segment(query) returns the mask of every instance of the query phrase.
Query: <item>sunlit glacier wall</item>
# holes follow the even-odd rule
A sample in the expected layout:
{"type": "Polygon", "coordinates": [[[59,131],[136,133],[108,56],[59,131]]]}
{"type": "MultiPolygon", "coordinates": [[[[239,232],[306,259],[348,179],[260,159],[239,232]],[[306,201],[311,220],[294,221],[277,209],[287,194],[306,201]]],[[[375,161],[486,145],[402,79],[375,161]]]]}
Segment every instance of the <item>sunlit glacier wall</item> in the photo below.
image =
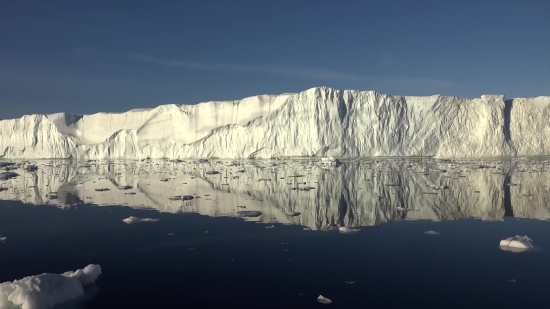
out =
{"type": "Polygon", "coordinates": [[[457,97],[433,96],[419,97],[386,95],[371,91],[336,90],[326,87],[320,87],[293,94],[255,96],[238,101],[201,103],[196,105],[164,105],[151,109],[139,109],[117,114],[103,113],[82,116],[63,113],[48,115],[30,115],[17,119],[0,121],[0,158],[28,159],[33,158],[123,159],[166,158],[176,159],[214,157],[231,159],[254,158],[304,157],[331,155],[339,157],[401,156],[463,157],[534,156],[550,155],[550,96],[506,100],[502,95],[487,95],[473,100],[457,97]]]}

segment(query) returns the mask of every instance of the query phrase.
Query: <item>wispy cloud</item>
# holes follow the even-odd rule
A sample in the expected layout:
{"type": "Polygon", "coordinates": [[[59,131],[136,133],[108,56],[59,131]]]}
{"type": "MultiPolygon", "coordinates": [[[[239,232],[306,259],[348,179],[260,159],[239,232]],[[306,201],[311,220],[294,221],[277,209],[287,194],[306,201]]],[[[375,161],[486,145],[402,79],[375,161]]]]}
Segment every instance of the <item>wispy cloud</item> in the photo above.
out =
{"type": "Polygon", "coordinates": [[[266,65],[254,65],[221,63],[208,63],[183,60],[175,60],[158,58],[141,53],[133,53],[127,55],[131,58],[139,61],[153,63],[164,66],[214,71],[236,72],[251,73],[262,73],[272,75],[323,81],[348,81],[373,83],[394,84],[406,86],[446,88],[453,88],[457,87],[453,82],[445,80],[416,78],[384,78],[365,76],[330,70],[266,65]]]}

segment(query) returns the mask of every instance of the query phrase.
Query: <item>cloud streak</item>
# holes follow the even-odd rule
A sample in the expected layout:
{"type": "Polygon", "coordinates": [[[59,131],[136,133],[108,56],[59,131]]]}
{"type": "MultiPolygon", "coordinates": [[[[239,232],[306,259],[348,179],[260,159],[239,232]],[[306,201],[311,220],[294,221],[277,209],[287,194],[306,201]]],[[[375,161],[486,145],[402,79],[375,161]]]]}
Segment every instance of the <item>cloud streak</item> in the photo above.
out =
{"type": "Polygon", "coordinates": [[[141,53],[133,53],[127,55],[132,59],[143,62],[152,63],[168,67],[176,67],[188,69],[193,69],[224,72],[251,73],[259,73],[294,78],[300,78],[323,81],[347,81],[371,83],[395,84],[403,86],[429,87],[442,88],[458,88],[453,82],[444,80],[433,79],[399,78],[384,78],[356,75],[343,72],[321,69],[316,69],[292,67],[263,65],[229,64],[220,64],[199,62],[183,60],[174,60],[157,58],[141,53]]]}

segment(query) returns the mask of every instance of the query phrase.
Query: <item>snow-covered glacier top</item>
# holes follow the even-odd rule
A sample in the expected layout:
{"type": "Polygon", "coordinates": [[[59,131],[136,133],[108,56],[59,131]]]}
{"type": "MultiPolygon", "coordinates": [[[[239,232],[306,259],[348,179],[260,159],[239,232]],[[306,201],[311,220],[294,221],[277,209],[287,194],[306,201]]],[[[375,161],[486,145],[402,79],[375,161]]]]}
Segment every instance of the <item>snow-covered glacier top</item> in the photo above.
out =
{"type": "Polygon", "coordinates": [[[206,157],[229,158],[260,158],[330,156],[341,157],[396,156],[473,157],[550,155],[550,96],[505,100],[503,95],[485,95],[477,99],[469,99],[436,95],[421,97],[384,95],[373,91],[334,90],[325,86],[291,94],[254,96],[237,101],[209,102],[192,105],[163,105],[150,109],[136,109],[121,113],[99,113],[91,115],[74,115],[63,113],[44,115],[27,115],[20,118],[0,121],[0,158],[74,158],[83,159],[202,158],[206,157]]]}

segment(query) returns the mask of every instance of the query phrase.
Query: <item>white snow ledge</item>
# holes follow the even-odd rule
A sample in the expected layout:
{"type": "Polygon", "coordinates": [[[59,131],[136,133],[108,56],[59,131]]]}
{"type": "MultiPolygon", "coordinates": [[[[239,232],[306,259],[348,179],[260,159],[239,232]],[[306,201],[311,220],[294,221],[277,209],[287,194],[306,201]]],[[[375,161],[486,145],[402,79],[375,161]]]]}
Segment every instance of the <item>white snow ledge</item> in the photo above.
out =
{"type": "Polygon", "coordinates": [[[294,94],[254,96],[238,101],[200,103],[195,105],[163,105],[156,108],[131,110],[124,113],[102,113],[81,116],[63,113],[47,115],[29,115],[16,119],[0,121],[0,158],[21,159],[63,158],[86,159],[122,159],[167,158],[171,159],[210,158],[234,159],[327,156],[344,157],[397,156],[462,157],[528,156],[545,156],[550,154],[550,96],[507,100],[501,95],[487,95],[471,100],[458,97],[432,96],[419,97],[386,95],[371,91],[335,90],[325,86],[294,94]]]}

